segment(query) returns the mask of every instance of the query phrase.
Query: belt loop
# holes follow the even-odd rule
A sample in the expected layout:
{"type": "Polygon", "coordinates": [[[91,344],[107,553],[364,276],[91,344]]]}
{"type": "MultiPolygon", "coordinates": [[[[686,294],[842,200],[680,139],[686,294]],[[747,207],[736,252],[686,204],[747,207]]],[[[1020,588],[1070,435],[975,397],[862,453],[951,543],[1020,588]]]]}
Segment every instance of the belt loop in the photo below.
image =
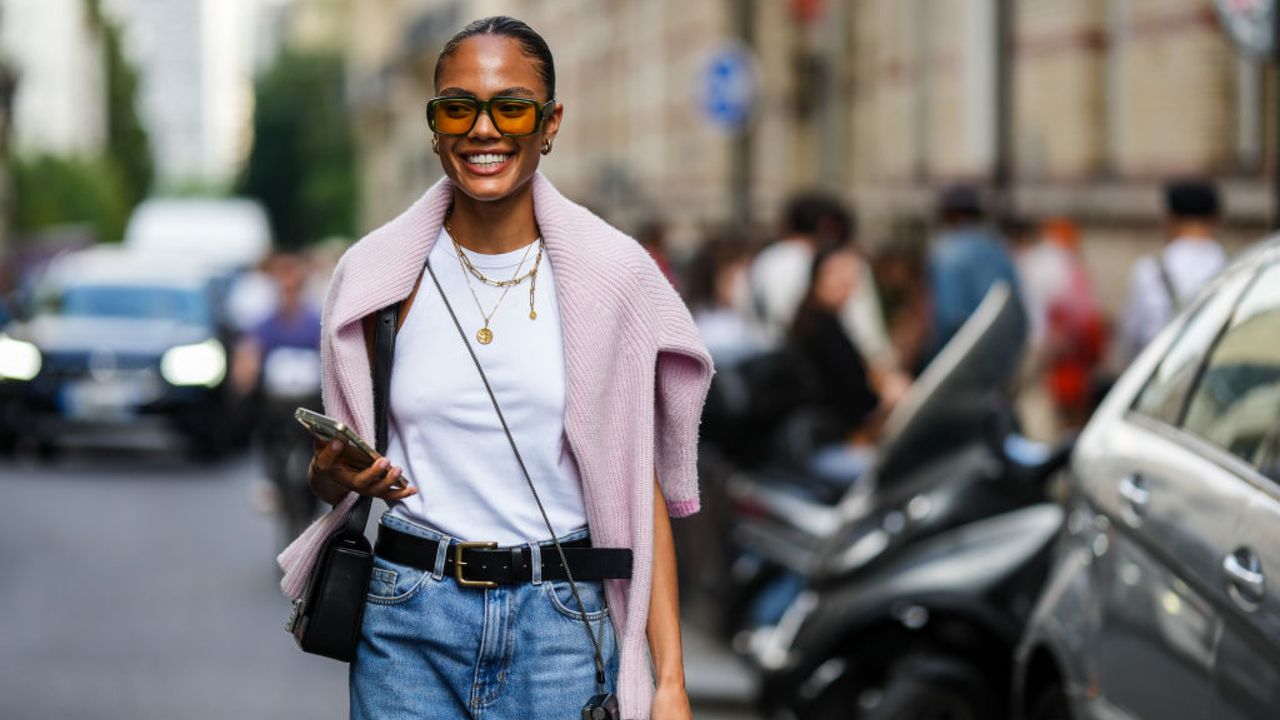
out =
{"type": "Polygon", "coordinates": [[[530,553],[531,575],[531,583],[536,586],[542,584],[542,571],[543,567],[540,547],[536,542],[529,544],[530,553]]]}
{"type": "Polygon", "coordinates": [[[443,578],[445,571],[450,548],[453,541],[450,537],[445,536],[438,539],[437,553],[434,568],[432,575],[434,580],[439,581],[443,578]]]}

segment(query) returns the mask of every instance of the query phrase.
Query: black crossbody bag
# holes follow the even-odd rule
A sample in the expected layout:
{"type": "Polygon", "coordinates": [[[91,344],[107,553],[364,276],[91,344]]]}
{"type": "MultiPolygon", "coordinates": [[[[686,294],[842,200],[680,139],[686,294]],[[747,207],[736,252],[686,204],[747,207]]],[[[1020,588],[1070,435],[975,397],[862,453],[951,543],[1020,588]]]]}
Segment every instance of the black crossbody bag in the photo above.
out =
{"type": "MultiPolygon", "coordinates": [[[[286,627],[303,651],[347,662],[353,660],[360,634],[363,615],[373,563],[373,551],[364,533],[373,498],[362,495],[353,506],[344,524],[327,538],[313,566],[302,595],[296,600],[286,627]]],[[[396,331],[398,303],[379,311],[376,319],[372,369],[375,419],[375,448],[379,454],[385,453],[388,444],[387,405],[396,331]]]]}

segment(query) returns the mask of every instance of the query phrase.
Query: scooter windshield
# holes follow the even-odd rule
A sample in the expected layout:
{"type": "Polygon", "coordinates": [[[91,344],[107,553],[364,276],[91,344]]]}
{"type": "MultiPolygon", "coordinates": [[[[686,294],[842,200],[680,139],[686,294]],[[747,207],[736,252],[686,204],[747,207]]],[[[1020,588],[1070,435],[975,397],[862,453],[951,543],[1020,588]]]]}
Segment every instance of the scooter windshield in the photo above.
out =
{"type": "Polygon", "coordinates": [[[913,470],[937,461],[961,446],[999,437],[1007,415],[999,410],[1008,403],[1007,395],[1027,340],[1027,320],[1022,304],[1008,284],[1001,282],[992,286],[975,312],[927,367],[889,417],[877,459],[859,485],[877,484],[882,491],[886,485],[911,477],[913,470]]]}

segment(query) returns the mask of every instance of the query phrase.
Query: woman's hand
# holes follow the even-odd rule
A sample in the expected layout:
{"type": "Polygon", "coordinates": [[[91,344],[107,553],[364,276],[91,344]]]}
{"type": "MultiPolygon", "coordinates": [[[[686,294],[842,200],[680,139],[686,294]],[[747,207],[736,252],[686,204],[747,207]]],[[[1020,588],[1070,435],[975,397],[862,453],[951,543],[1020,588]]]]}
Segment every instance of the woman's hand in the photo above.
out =
{"type": "Polygon", "coordinates": [[[691,706],[684,686],[667,683],[659,683],[655,693],[651,708],[651,720],[692,720],[691,706]]]}
{"type": "Polygon", "coordinates": [[[348,491],[389,501],[401,500],[417,493],[416,488],[411,487],[403,480],[401,467],[392,467],[387,458],[381,458],[366,468],[354,468],[341,457],[346,444],[340,440],[334,440],[326,444],[317,442],[310,467],[308,480],[313,491],[322,499],[333,506],[341,501],[348,491]]]}

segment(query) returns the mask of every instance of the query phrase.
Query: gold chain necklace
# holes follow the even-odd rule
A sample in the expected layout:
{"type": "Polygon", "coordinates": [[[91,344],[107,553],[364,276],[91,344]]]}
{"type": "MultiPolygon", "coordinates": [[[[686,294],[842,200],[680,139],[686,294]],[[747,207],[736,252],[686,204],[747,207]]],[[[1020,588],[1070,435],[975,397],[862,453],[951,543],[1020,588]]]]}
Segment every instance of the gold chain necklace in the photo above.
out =
{"type": "MultiPolygon", "coordinates": [[[[495,280],[487,276],[481,271],[464,255],[460,255],[465,269],[470,274],[484,283],[493,287],[502,288],[518,285],[535,274],[538,266],[536,262],[533,268],[522,276],[517,276],[507,280],[495,280]]],[[[447,216],[444,221],[444,227],[457,247],[457,242],[450,221],[450,217],[447,216]]],[[[539,244],[542,237],[538,236],[534,242],[539,244]]],[[[541,253],[541,244],[539,251],[541,253]]]]}
{"type": "Polygon", "coordinates": [[[526,278],[531,278],[530,299],[530,319],[535,321],[537,316],[534,307],[534,296],[536,288],[536,276],[542,256],[542,245],[540,237],[528,245],[512,279],[495,286],[503,288],[503,292],[489,313],[485,312],[467,271],[471,263],[454,237],[446,219],[446,228],[454,245],[457,256],[463,269],[468,288],[484,321],[484,325],[476,334],[477,341],[484,345],[490,344],[494,338],[493,332],[489,327],[490,320],[497,311],[510,289],[526,278]],[[522,277],[520,273],[534,244],[540,247],[531,270],[522,277]]]}

